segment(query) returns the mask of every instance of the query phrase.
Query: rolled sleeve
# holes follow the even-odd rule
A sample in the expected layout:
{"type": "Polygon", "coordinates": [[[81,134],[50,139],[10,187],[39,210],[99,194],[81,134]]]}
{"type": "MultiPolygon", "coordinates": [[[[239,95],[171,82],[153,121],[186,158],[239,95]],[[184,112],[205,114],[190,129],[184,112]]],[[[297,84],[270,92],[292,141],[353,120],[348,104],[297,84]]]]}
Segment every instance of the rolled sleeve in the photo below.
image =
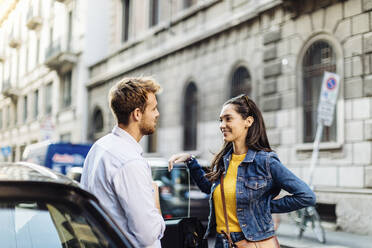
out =
{"type": "Polygon", "coordinates": [[[128,229],[135,238],[138,243],[142,246],[148,246],[153,244],[162,237],[165,229],[165,225],[164,220],[155,205],[154,196],[154,190],[152,184],[151,171],[145,161],[139,160],[134,160],[127,163],[121,168],[117,172],[113,179],[113,186],[118,200],[126,215],[128,225],[128,229]]]}

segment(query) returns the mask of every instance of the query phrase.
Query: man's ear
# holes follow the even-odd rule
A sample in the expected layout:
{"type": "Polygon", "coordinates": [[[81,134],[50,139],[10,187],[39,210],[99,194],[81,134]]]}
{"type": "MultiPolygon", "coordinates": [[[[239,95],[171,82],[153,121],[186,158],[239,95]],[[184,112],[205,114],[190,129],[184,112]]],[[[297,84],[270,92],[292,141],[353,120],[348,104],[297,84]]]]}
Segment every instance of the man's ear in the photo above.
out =
{"type": "Polygon", "coordinates": [[[245,122],[246,128],[247,128],[251,127],[252,123],[253,125],[254,119],[252,116],[248,116],[245,120],[245,122]]]}
{"type": "Polygon", "coordinates": [[[134,121],[136,121],[136,122],[141,120],[142,118],[142,113],[140,109],[138,108],[137,107],[134,111],[133,110],[131,115],[134,121]]]}

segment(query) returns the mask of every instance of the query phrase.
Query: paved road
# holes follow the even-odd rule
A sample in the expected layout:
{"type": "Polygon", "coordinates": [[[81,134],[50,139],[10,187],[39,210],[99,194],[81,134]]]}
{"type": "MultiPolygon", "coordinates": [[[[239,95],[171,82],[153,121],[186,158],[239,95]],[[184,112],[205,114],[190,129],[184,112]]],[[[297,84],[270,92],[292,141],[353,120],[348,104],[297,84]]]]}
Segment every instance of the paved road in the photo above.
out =
{"type": "MultiPolygon", "coordinates": [[[[304,236],[301,240],[297,239],[296,232],[297,228],[294,224],[282,222],[277,232],[278,237],[281,248],[372,248],[372,237],[370,236],[360,235],[338,231],[326,230],[326,237],[327,241],[325,245],[318,242],[314,234],[311,229],[305,231],[304,236]]],[[[215,240],[214,238],[209,238],[209,248],[213,248],[215,240]]]]}

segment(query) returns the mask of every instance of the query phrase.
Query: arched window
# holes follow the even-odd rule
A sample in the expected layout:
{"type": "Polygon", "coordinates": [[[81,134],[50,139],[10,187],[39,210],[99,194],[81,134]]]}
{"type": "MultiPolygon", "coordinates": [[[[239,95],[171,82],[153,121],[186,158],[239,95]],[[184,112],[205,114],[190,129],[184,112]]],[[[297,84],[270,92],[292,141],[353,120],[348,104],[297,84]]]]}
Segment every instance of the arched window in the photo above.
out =
{"type": "Polygon", "coordinates": [[[184,97],[183,114],[183,122],[184,126],[183,137],[183,150],[196,150],[197,146],[197,115],[198,115],[197,111],[198,107],[197,90],[195,83],[191,82],[186,88],[184,97]]]}
{"type": "Polygon", "coordinates": [[[104,124],[102,111],[98,108],[97,107],[94,111],[93,116],[93,134],[98,133],[103,131],[103,128],[104,124]]]}
{"type": "Polygon", "coordinates": [[[241,94],[245,94],[249,96],[251,95],[251,87],[252,87],[251,83],[251,79],[250,75],[248,71],[245,67],[241,66],[236,69],[234,73],[233,73],[231,86],[230,97],[234,97],[241,94]]]}
{"type": "MultiPolygon", "coordinates": [[[[336,72],[336,54],[330,45],[325,41],[316,41],[306,50],[302,65],[303,85],[303,110],[304,122],[303,131],[304,142],[312,142],[314,141],[317,125],[317,109],[319,101],[321,85],[323,78],[324,71],[336,72]]],[[[335,115],[332,127],[324,127],[322,141],[325,142],[336,141],[336,128],[337,118],[335,115]]],[[[335,111],[336,116],[337,111],[335,111]]]]}

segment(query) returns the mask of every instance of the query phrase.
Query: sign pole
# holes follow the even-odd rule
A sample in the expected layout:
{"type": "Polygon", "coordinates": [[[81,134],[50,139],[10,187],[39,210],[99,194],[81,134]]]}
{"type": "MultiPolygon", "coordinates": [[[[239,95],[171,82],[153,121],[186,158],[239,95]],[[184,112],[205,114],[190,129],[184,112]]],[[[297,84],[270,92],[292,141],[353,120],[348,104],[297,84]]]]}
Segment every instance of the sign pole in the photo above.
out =
{"type": "Polygon", "coordinates": [[[340,78],[338,74],[328,72],[324,72],[323,82],[322,80],[318,109],[317,117],[318,121],[317,122],[318,124],[314,142],[313,145],[313,151],[311,160],[309,176],[309,181],[308,183],[312,188],[313,184],[313,180],[315,167],[318,161],[319,149],[319,144],[321,140],[322,135],[324,126],[331,126],[333,121],[334,111],[337,100],[338,95],[340,78]]]}
{"type": "Polygon", "coordinates": [[[310,167],[309,177],[309,181],[308,183],[310,187],[312,187],[314,172],[316,164],[317,164],[319,152],[319,143],[320,143],[323,131],[323,123],[320,121],[318,124],[315,139],[313,145],[313,149],[310,167]]]}

